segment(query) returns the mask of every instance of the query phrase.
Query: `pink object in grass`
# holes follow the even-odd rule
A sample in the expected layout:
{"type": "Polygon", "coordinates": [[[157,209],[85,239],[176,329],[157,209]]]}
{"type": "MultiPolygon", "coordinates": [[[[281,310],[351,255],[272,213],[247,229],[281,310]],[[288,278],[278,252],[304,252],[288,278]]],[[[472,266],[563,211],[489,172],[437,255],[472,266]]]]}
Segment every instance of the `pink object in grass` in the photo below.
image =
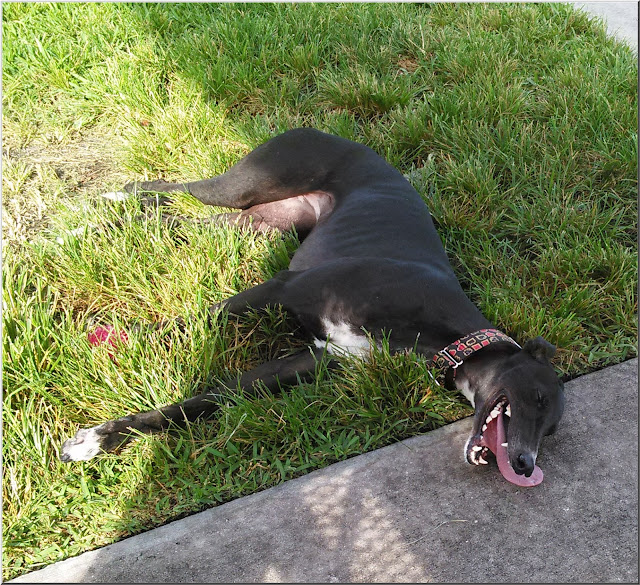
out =
{"type": "MultiPolygon", "coordinates": [[[[125,343],[129,340],[127,333],[124,331],[116,332],[113,326],[108,325],[106,326],[100,326],[95,328],[92,332],[88,333],[87,338],[89,342],[92,346],[96,346],[108,344],[115,348],[121,343],[125,343]]],[[[113,354],[109,351],[109,355],[113,358],[113,354]]]]}

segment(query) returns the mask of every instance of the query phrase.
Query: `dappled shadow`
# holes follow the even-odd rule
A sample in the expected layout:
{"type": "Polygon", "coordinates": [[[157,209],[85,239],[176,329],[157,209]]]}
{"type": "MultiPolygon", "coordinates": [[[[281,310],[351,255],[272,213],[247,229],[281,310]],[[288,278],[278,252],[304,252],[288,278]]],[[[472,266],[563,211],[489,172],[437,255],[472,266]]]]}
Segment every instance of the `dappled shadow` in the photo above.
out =
{"type": "Polygon", "coordinates": [[[415,438],[334,465],[260,493],[206,511],[172,524],[23,578],[23,582],[70,580],[78,582],[365,582],[637,582],[637,552],[637,359],[567,383],[567,413],[559,432],[545,440],[538,459],[545,472],[545,482],[534,488],[521,488],[504,481],[494,465],[480,468],[465,465],[460,454],[471,425],[470,418],[415,438]],[[612,400],[603,403],[601,388],[605,384],[612,400]]]}
{"type": "MultiPolygon", "coordinates": [[[[304,498],[309,502],[308,511],[315,525],[312,534],[318,534],[315,562],[309,558],[309,566],[315,566],[322,557],[329,559],[342,558],[342,562],[326,561],[325,576],[329,582],[430,582],[428,568],[423,566],[422,560],[413,553],[410,545],[423,539],[427,535],[421,535],[411,541],[399,521],[407,517],[411,510],[400,510],[390,506],[389,494],[380,492],[378,487],[359,486],[354,490],[349,479],[350,471],[344,470],[344,482],[328,482],[323,485],[309,485],[301,490],[304,498]]],[[[263,580],[268,581],[277,575],[277,569],[271,565],[265,572],[263,580]]],[[[395,488],[400,491],[404,487],[401,480],[395,488]]],[[[283,580],[281,574],[277,580],[283,580]]]]}

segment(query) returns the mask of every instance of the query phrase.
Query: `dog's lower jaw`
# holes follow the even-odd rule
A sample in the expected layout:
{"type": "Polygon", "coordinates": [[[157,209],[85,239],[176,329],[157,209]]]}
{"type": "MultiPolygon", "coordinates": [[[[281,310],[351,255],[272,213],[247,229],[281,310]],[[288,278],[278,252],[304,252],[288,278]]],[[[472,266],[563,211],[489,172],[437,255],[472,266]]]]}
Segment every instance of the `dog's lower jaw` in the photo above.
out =
{"type": "Polygon", "coordinates": [[[488,454],[488,449],[485,447],[480,447],[478,444],[481,439],[481,437],[477,435],[471,435],[466,441],[463,453],[464,460],[471,465],[484,465],[488,464],[486,457],[488,454]]]}
{"type": "Polygon", "coordinates": [[[487,465],[489,461],[488,461],[491,451],[487,446],[483,444],[483,436],[481,435],[472,434],[466,441],[463,455],[466,462],[472,465],[487,465]]]}
{"type": "MultiPolygon", "coordinates": [[[[495,422],[500,415],[502,421],[511,417],[511,408],[505,396],[499,396],[492,405],[485,419],[484,415],[480,414],[483,410],[480,404],[475,417],[482,416],[482,422],[478,423],[474,421],[474,426],[480,427],[476,432],[471,434],[465,445],[464,452],[464,457],[467,463],[475,465],[484,465],[488,464],[487,457],[491,451],[484,441],[484,433],[490,424],[495,422]]],[[[502,447],[508,447],[505,442],[502,447]]]]}

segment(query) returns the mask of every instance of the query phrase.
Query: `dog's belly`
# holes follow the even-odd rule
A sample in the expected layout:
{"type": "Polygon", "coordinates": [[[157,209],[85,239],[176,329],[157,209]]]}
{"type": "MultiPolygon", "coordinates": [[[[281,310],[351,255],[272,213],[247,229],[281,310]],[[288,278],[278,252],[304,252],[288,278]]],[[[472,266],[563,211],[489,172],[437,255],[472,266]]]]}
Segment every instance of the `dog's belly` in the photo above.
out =
{"type": "Polygon", "coordinates": [[[372,189],[363,189],[349,194],[348,198],[339,201],[331,213],[321,217],[317,224],[293,256],[289,266],[291,271],[302,271],[344,258],[375,258],[408,262],[417,262],[443,269],[449,266],[448,260],[427,208],[416,192],[402,186],[388,186],[389,193],[381,193],[372,189]]]}

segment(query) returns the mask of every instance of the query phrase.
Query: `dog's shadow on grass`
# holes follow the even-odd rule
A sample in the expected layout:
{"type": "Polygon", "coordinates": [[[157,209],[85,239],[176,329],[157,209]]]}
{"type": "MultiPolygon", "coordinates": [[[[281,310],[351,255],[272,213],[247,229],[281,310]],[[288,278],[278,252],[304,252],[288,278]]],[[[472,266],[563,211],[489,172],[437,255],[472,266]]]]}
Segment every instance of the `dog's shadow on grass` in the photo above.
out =
{"type": "MultiPolygon", "coordinates": [[[[302,384],[275,398],[265,390],[254,397],[232,392],[228,394],[225,406],[210,419],[157,435],[140,437],[117,454],[106,455],[108,468],[123,475],[118,517],[110,521],[109,532],[121,539],[262,490],[357,453],[351,442],[360,439],[357,432],[345,432],[350,422],[336,422],[332,403],[344,399],[321,386],[335,384],[327,370],[320,369],[313,384],[302,384]],[[295,448],[300,435],[315,435],[323,455],[295,448]],[[338,435],[337,426],[345,431],[338,435]]],[[[140,345],[130,358],[115,356],[116,362],[110,365],[128,376],[124,369],[132,372],[161,367],[162,360],[166,358],[167,374],[162,381],[182,375],[176,402],[215,388],[241,371],[245,371],[258,364],[287,354],[306,345],[295,322],[281,308],[251,313],[239,320],[218,312],[210,323],[205,323],[207,311],[203,308],[201,321],[196,323],[187,318],[186,331],[176,325],[154,333],[148,347],[144,347],[144,335],[139,333],[134,341],[140,345]],[[156,362],[152,367],[145,360],[156,362]]],[[[294,234],[254,234],[258,245],[263,237],[269,241],[259,257],[249,263],[252,270],[265,280],[287,265],[299,242],[294,234]]],[[[194,231],[176,231],[182,245],[192,245],[187,234],[196,233],[199,242],[209,237],[208,226],[197,226],[194,231]]],[[[93,480],[99,485],[102,463],[91,463],[93,480]]],[[[343,417],[358,416],[345,411],[338,414],[343,417]]],[[[162,225],[159,229],[171,231],[171,226],[162,225]]],[[[415,573],[415,581],[425,577],[415,573]]],[[[165,405],[153,402],[151,408],[165,405]]],[[[154,384],[151,376],[146,384],[154,384]]],[[[395,422],[387,423],[391,429],[395,422]]]]}

